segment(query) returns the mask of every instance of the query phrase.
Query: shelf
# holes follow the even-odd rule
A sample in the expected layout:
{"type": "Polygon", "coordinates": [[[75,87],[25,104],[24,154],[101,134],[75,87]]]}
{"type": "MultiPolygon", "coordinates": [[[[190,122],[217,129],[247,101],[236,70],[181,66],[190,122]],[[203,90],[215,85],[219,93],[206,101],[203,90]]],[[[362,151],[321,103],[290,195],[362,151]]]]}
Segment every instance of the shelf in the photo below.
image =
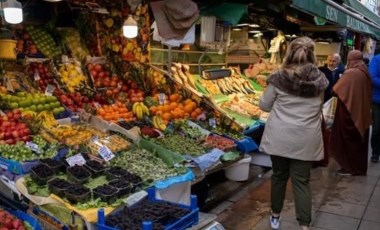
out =
{"type": "MultiPolygon", "coordinates": [[[[217,51],[212,51],[208,50],[204,51],[185,50],[177,50],[173,49],[170,51],[175,52],[182,53],[186,53],[201,54],[207,52],[205,53],[214,54],[219,54],[219,52],[217,51]]],[[[168,49],[156,48],[152,48],[151,46],[150,51],[157,51],[164,52],[168,52],[168,49]]],[[[221,55],[223,55],[222,53],[221,55]]]]}

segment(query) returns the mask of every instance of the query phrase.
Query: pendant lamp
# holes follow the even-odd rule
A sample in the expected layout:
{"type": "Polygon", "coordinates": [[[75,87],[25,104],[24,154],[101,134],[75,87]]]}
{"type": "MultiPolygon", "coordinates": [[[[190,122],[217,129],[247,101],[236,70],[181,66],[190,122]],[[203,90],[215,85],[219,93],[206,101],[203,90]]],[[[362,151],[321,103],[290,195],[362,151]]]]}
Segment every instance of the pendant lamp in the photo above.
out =
{"type": "Polygon", "coordinates": [[[22,4],[16,0],[7,0],[2,4],[3,8],[5,21],[11,24],[17,24],[22,22],[23,20],[23,15],[22,4]]]}
{"type": "Polygon", "coordinates": [[[129,15],[127,19],[124,21],[122,31],[123,29],[123,35],[127,38],[133,38],[137,37],[138,33],[138,27],[137,22],[133,19],[132,15],[129,15]]]}

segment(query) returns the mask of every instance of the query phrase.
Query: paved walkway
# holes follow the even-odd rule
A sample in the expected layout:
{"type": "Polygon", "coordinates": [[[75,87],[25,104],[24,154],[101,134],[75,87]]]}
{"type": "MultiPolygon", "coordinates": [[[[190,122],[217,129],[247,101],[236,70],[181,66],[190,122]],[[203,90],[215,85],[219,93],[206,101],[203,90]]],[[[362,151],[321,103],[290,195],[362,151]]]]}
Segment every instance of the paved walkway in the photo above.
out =
{"type": "MultiPolygon", "coordinates": [[[[369,163],[368,176],[349,176],[345,177],[335,175],[335,172],[338,167],[335,162],[331,162],[328,168],[317,168],[312,170],[311,183],[311,187],[313,195],[313,218],[312,229],[317,230],[373,230],[380,229],[380,163],[375,164],[369,163]]],[[[270,181],[271,171],[258,179],[235,195],[227,200],[210,212],[218,215],[217,220],[228,230],[270,230],[269,221],[268,221],[270,210],[270,181]]],[[[291,190],[291,186],[289,182],[288,190],[282,215],[282,230],[298,230],[298,224],[295,217],[294,203],[291,190]]]]}

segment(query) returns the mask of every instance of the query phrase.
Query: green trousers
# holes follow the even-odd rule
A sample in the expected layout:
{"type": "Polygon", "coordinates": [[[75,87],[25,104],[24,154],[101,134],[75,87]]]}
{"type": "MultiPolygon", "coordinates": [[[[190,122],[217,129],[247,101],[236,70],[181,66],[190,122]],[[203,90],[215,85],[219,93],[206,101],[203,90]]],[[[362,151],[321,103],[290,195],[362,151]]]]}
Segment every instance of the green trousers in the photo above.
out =
{"type": "Polygon", "coordinates": [[[311,222],[311,211],[312,201],[310,187],[309,188],[310,173],[312,165],[312,161],[304,161],[287,158],[276,156],[271,156],[273,172],[272,176],[271,185],[271,204],[272,212],[277,213],[281,213],[283,206],[286,192],[287,182],[290,176],[292,184],[294,196],[295,204],[296,216],[299,223],[301,225],[309,226],[311,222]]]}

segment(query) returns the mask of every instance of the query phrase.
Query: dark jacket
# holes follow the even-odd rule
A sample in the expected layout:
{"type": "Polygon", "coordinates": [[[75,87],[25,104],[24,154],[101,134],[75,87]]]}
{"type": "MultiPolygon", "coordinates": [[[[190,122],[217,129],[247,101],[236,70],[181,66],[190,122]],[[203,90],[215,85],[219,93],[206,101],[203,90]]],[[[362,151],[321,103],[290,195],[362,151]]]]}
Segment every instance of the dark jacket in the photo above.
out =
{"type": "Polygon", "coordinates": [[[329,84],[325,92],[324,97],[324,103],[332,97],[332,89],[333,87],[339,79],[340,77],[340,75],[342,75],[345,69],[343,65],[344,64],[339,64],[337,68],[333,71],[330,70],[327,66],[327,64],[322,67],[319,68],[321,72],[323,72],[328,80],[329,82],[329,84]]]}

